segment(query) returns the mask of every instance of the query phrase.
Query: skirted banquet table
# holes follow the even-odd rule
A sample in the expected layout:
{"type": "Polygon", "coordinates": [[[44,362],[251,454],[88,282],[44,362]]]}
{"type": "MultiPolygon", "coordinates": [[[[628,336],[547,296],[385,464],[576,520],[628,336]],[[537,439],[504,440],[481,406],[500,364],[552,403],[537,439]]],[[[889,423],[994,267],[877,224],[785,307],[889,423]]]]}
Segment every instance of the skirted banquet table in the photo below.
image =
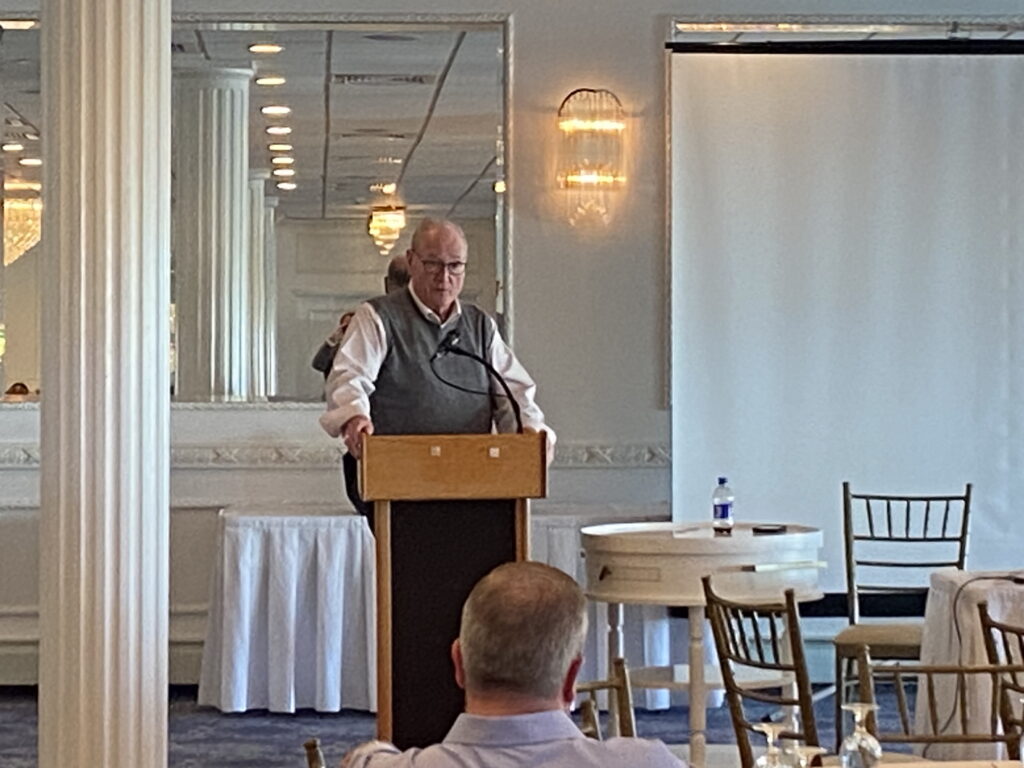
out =
{"type": "MultiPolygon", "coordinates": [[[[270,506],[250,505],[229,507],[221,512],[200,681],[199,703],[230,712],[261,709],[284,713],[307,707],[330,713],[345,708],[376,711],[375,543],[363,518],[340,506],[289,503],[270,506]]],[[[531,527],[532,558],[559,567],[583,583],[586,571],[580,544],[581,526],[621,519],[663,520],[668,516],[666,504],[639,505],[546,503],[533,515],[531,527]]],[[[645,615],[638,606],[626,644],[640,657],[655,661],[667,656],[670,639],[667,619],[645,615]]],[[[598,622],[591,620],[582,677],[595,680],[607,664],[606,644],[598,641],[598,622]]]]}
{"type": "MultiPolygon", "coordinates": [[[[1024,625],[1024,572],[963,571],[952,568],[943,568],[932,573],[926,607],[921,650],[921,663],[932,665],[983,665],[988,663],[977,605],[986,600],[990,616],[1008,624],[1024,625]]],[[[1006,759],[1006,750],[1002,744],[931,744],[923,751],[926,759],[943,761],[962,760],[1006,759]]],[[[966,692],[971,732],[987,731],[990,692],[981,680],[978,685],[971,686],[966,692]]],[[[936,679],[937,700],[949,704],[949,713],[941,712],[945,717],[959,719],[958,698],[954,680],[949,677],[936,679]]],[[[927,703],[923,685],[918,692],[916,715],[918,730],[926,730],[927,703]]]]}
{"type": "Polygon", "coordinates": [[[202,660],[198,702],[232,713],[254,708],[287,713],[303,707],[332,713],[343,708],[376,711],[375,663],[376,655],[374,541],[364,518],[338,507],[292,504],[269,507],[229,507],[220,513],[217,553],[202,660]]]}

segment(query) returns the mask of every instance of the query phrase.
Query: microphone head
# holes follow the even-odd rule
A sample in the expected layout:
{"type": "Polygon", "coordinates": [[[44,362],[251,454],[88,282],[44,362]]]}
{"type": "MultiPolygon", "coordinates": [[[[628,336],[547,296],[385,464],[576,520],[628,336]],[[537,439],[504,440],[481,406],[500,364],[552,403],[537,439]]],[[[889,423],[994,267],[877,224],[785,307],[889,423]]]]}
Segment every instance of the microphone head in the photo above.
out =
{"type": "Polygon", "coordinates": [[[433,361],[447,354],[459,344],[460,336],[458,329],[453,329],[444,337],[431,359],[433,361]]]}

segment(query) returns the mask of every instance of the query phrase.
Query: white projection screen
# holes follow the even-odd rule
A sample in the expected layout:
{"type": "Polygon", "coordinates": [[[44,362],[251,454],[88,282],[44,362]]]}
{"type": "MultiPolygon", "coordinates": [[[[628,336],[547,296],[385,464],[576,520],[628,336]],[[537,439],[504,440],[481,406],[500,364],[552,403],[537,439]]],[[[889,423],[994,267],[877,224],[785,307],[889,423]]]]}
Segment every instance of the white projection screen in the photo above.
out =
{"type": "Polygon", "coordinates": [[[672,429],[674,517],[678,520],[710,520],[710,498],[716,475],[727,475],[736,494],[736,520],[805,523],[823,528],[828,566],[822,585],[827,592],[844,591],[841,482],[865,492],[954,493],[974,483],[968,569],[1024,568],[1024,269],[1024,55],[676,53],[671,56],[672,429]]]}

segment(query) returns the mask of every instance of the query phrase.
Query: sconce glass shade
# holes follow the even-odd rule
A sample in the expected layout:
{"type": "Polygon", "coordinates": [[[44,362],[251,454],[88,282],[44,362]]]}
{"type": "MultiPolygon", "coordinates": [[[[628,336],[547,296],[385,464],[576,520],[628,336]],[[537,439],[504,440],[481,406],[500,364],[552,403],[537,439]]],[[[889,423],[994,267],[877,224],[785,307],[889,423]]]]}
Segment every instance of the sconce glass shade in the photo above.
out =
{"type": "Polygon", "coordinates": [[[368,233],[373,240],[382,255],[387,255],[392,249],[399,237],[406,224],[406,210],[404,206],[374,206],[371,210],[367,225],[368,233]]]}
{"type": "Polygon", "coordinates": [[[623,169],[625,118],[621,103],[615,94],[603,89],[576,89],[564,99],[558,110],[558,123],[561,134],[561,141],[557,177],[560,188],[566,190],[569,221],[575,225],[592,218],[606,224],[610,217],[611,194],[623,187],[626,179],[623,169]]]}
{"type": "Polygon", "coordinates": [[[26,198],[14,198],[8,197],[3,200],[3,225],[4,247],[3,258],[5,266],[12,264],[40,241],[41,233],[42,202],[38,197],[26,198]]]}

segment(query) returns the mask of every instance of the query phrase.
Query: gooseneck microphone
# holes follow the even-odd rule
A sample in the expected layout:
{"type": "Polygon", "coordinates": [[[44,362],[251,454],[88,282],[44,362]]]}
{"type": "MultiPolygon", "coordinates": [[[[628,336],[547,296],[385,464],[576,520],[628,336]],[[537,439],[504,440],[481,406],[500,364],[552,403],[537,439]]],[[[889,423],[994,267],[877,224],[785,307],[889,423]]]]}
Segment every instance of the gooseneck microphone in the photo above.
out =
{"type": "Polygon", "coordinates": [[[430,359],[431,363],[451,352],[456,348],[460,340],[460,334],[457,327],[448,333],[441,342],[436,350],[430,359]]]}
{"type": "Polygon", "coordinates": [[[504,395],[508,400],[514,415],[518,431],[521,435],[524,431],[520,406],[504,377],[484,358],[458,346],[461,338],[457,327],[446,335],[430,359],[431,369],[436,377],[445,384],[459,390],[473,394],[489,396],[493,393],[466,388],[449,381],[439,374],[434,365],[437,360],[448,354],[453,354],[471,359],[481,364],[503,389],[504,395]]]}

